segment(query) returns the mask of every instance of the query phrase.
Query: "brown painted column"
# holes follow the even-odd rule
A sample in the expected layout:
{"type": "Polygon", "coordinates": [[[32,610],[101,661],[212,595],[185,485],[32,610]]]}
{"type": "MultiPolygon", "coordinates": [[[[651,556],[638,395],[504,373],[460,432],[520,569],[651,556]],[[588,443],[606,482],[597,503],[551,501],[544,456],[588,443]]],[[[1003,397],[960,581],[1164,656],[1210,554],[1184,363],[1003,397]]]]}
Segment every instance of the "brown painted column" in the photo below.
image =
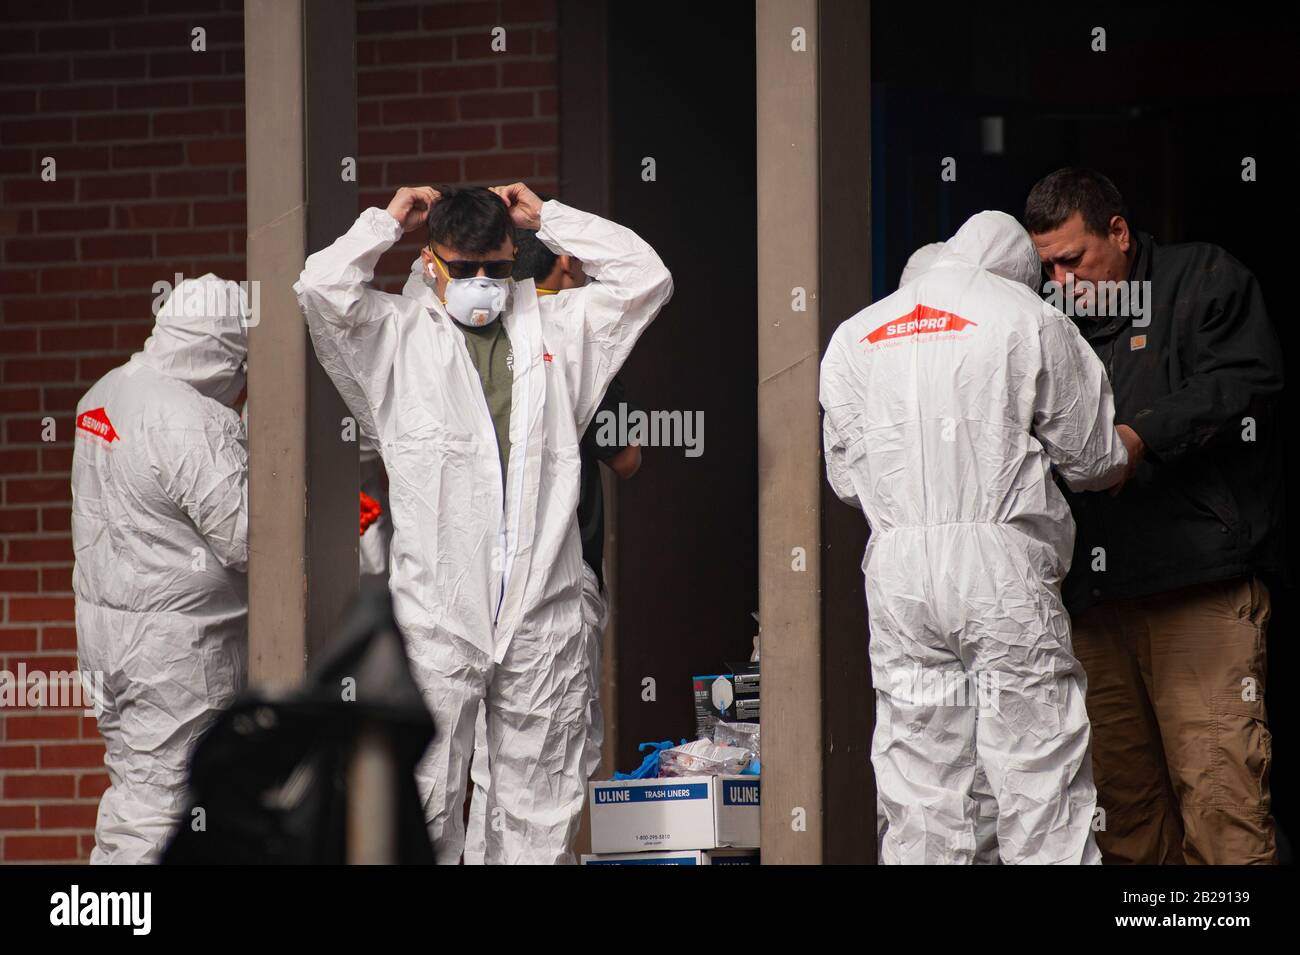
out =
{"type": "Polygon", "coordinates": [[[355,10],[352,2],[313,3],[302,0],[245,0],[245,34],[247,135],[248,277],[259,284],[260,314],[250,333],[249,377],[250,513],[250,676],[252,683],[290,685],[301,679],[311,653],[323,646],[357,587],[358,460],[355,427],[348,428],[346,408],[317,362],[292,290],[307,255],[345,233],[357,213],[357,185],[343,176],[345,158],[356,159],[355,10]]]}

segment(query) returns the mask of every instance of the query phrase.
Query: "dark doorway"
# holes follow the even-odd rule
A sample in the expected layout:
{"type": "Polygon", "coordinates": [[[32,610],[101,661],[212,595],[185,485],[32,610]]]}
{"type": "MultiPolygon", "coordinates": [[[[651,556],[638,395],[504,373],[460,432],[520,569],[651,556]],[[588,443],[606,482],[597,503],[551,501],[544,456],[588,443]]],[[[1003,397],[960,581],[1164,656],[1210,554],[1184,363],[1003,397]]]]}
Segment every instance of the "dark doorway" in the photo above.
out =
{"type": "Polygon", "coordinates": [[[649,17],[633,4],[608,4],[611,218],[634,228],[654,246],[674,274],[674,300],[639,343],[622,376],[631,402],[642,409],[703,413],[703,455],[688,458],[682,448],[645,448],[642,471],[618,491],[618,769],[629,769],[639,763],[638,742],[695,736],[691,675],[721,672],[727,661],[748,661],[756,626],[750,614],[757,609],[756,220],[754,14],[752,5],[696,5],[686,23],[679,17],[649,17]],[[646,159],[654,161],[655,181],[643,181],[646,159]],[[646,679],[654,679],[654,700],[644,699],[646,679]]]}

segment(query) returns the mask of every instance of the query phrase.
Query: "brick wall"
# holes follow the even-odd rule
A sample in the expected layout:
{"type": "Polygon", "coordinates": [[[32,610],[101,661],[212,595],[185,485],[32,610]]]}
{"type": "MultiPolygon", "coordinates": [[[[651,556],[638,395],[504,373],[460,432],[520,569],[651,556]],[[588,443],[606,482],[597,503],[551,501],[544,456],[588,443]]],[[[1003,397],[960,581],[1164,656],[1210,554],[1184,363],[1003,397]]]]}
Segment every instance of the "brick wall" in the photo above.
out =
{"type": "MultiPolygon", "coordinates": [[[[245,278],[242,0],[42,0],[5,3],[0,35],[0,538],[0,670],[72,670],[77,664],[72,610],[68,475],[75,402],[94,380],[138,349],[149,331],[153,282],[211,271],[231,280],[245,278]],[[206,30],[206,53],[190,50],[194,27],[206,30]],[[45,156],[56,160],[54,181],[40,177],[45,156]]],[[[497,183],[519,179],[553,191],[557,173],[556,11],[554,1],[390,3],[358,2],[358,104],[361,205],[384,205],[398,185],[443,182],[497,183]],[[506,52],[491,51],[491,30],[506,29],[506,52]]],[[[89,853],[97,801],[106,783],[96,722],[76,710],[0,708],[0,862],[78,860],[89,853]]],[[[380,263],[386,287],[400,285],[419,240],[413,235],[380,263]]]]}

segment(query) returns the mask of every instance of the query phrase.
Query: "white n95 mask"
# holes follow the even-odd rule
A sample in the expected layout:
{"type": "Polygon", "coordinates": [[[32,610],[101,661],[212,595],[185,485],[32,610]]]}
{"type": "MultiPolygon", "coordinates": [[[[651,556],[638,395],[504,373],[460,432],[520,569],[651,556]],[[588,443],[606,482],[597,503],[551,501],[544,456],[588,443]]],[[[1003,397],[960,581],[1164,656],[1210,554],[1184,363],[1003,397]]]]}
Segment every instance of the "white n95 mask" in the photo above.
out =
{"type": "MultiPolygon", "coordinates": [[[[447,284],[444,303],[450,315],[460,324],[470,327],[481,327],[496,319],[505,309],[510,290],[511,279],[495,279],[479,276],[465,279],[450,279],[447,284]]],[[[435,284],[429,267],[426,271],[426,279],[431,285],[435,284]]]]}

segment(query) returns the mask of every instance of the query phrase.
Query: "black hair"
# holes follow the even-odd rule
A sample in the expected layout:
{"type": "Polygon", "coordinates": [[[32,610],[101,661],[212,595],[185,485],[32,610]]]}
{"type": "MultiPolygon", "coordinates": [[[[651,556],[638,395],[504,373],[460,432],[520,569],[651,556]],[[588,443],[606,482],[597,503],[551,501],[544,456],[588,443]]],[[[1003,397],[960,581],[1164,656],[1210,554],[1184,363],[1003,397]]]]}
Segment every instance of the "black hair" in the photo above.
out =
{"type": "MultiPolygon", "coordinates": [[[[516,230],[516,246],[517,252],[513,274],[515,281],[533,280],[539,283],[553,272],[558,255],[550,250],[537,236],[534,230],[516,230]]],[[[554,198],[550,194],[538,193],[538,197],[544,202],[554,198]]]]}
{"type": "Polygon", "coordinates": [[[1076,212],[1080,213],[1086,228],[1095,234],[1105,236],[1109,234],[1111,220],[1116,216],[1129,217],[1122,195],[1110,179],[1098,172],[1086,168],[1068,167],[1056,171],[1043,178],[1031,189],[1025,207],[1024,226],[1032,234],[1039,234],[1055,230],[1076,212]]]}
{"type": "Polygon", "coordinates": [[[428,236],[430,245],[436,243],[461,253],[476,255],[484,255],[500,247],[507,238],[514,238],[515,230],[507,207],[498,195],[483,187],[460,187],[436,186],[441,198],[434,204],[428,218],[428,236]]]}

